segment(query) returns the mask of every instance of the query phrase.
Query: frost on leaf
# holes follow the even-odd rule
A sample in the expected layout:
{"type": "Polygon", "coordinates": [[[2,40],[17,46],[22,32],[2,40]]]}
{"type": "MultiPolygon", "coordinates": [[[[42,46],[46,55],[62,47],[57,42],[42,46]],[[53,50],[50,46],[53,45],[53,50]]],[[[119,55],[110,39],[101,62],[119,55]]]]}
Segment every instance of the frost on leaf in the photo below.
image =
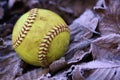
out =
{"type": "Polygon", "coordinates": [[[104,36],[110,34],[117,33],[115,34],[120,34],[120,0],[105,0],[103,1],[107,1],[109,2],[104,4],[107,4],[107,9],[103,11],[105,12],[100,13],[102,12],[99,12],[97,13],[100,17],[99,25],[98,28],[101,34],[101,36],[104,36]]]}
{"type": "MultiPolygon", "coordinates": [[[[91,10],[86,10],[80,17],[73,21],[73,22],[70,26],[71,34],[70,45],[68,50],[65,56],[66,60],[69,60],[72,56],[73,58],[73,56],[77,51],[82,50],[86,48],[88,48],[88,47],[90,44],[92,40],[91,38],[93,35],[93,33],[98,34],[99,34],[99,33],[95,31],[98,23],[98,17],[96,16],[95,15],[91,10]]],[[[89,49],[87,50],[85,50],[85,52],[89,51],[89,49]]]]}
{"type": "Polygon", "coordinates": [[[4,41],[0,41],[1,42],[0,47],[0,79],[3,80],[14,80],[15,78],[16,77],[21,75],[22,71],[22,69],[20,67],[20,60],[18,56],[17,56],[15,52],[13,52],[13,50],[11,46],[11,39],[7,38],[4,40],[6,41],[2,40],[4,41]]]}
{"type": "Polygon", "coordinates": [[[95,11],[96,10],[99,9],[103,10],[107,9],[107,7],[105,1],[106,0],[98,0],[98,3],[97,1],[96,6],[94,6],[95,11]]]}
{"type": "Polygon", "coordinates": [[[24,74],[21,76],[16,78],[15,80],[35,80],[43,75],[47,74],[49,70],[48,68],[44,69],[41,68],[37,69],[27,72],[29,73],[24,74]]]}
{"type": "MultiPolygon", "coordinates": [[[[79,65],[75,66],[76,67],[74,68],[79,70],[79,74],[80,72],[83,78],[84,76],[85,80],[119,80],[120,79],[119,74],[120,76],[120,64],[110,61],[106,60],[98,61],[100,60],[97,60],[93,61],[79,65]],[[82,74],[81,72],[82,70],[82,74]]],[[[72,75],[74,75],[73,73],[72,75]]]]}
{"type": "Polygon", "coordinates": [[[94,58],[97,59],[106,59],[113,60],[111,59],[120,60],[119,58],[120,56],[120,52],[119,54],[120,50],[120,35],[116,34],[109,34],[111,35],[104,36],[97,39],[93,41],[92,46],[92,53],[94,58]]]}
{"type": "MultiPolygon", "coordinates": [[[[120,8],[119,9],[120,1],[118,0],[99,0],[95,7],[94,8],[99,17],[99,24],[97,29],[100,33],[100,37],[91,41],[90,42],[91,47],[90,51],[92,51],[92,54],[95,61],[89,61],[91,62],[76,65],[73,67],[70,68],[73,69],[69,71],[66,73],[70,75],[68,76],[73,78],[72,79],[74,78],[76,74],[79,75],[80,79],[91,80],[118,80],[120,79],[119,74],[120,76],[120,57],[119,59],[120,51],[120,36],[119,31],[120,33],[119,26],[120,28],[119,21],[120,23],[120,18],[119,14],[120,8]],[[99,10],[99,11],[96,10],[100,9],[99,10]],[[104,9],[104,13],[103,11],[104,9]]],[[[74,38],[76,38],[78,39],[75,35],[74,38]]],[[[78,30],[77,28],[76,32],[78,30]]],[[[74,47],[73,44],[72,47],[74,47]]],[[[84,20],[83,18],[82,20],[84,20]]]]}
{"type": "MultiPolygon", "coordinates": [[[[68,24],[70,29],[70,44],[66,53],[62,58],[53,62],[48,68],[34,67],[26,63],[22,64],[20,63],[21,61],[14,51],[13,50],[11,46],[11,39],[9,38],[0,39],[0,79],[3,80],[120,80],[120,27],[120,0],[92,0],[88,2],[88,0],[69,1],[65,0],[66,1],[60,0],[56,1],[52,0],[48,1],[47,0],[43,1],[35,0],[37,1],[21,1],[9,0],[8,5],[9,9],[13,9],[10,15],[14,16],[15,19],[15,15],[19,15],[25,11],[27,11],[25,7],[33,8],[34,6],[49,9],[54,11],[60,14],[65,20],[68,24]],[[19,3],[24,5],[19,9],[17,10],[13,8],[17,6],[18,6],[19,3]],[[76,18],[75,21],[71,19],[76,18]],[[96,3],[95,5],[93,4],[96,3]],[[77,16],[80,15],[79,17],[77,16]]],[[[1,24],[0,29],[0,36],[4,37],[9,34],[10,34],[13,26],[13,22],[16,21],[17,17],[12,23],[11,28],[9,25],[7,30],[5,24],[1,24]]],[[[9,14],[8,16],[10,17],[8,22],[9,22],[10,25],[12,20],[9,14]]],[[[6,15],[7,14],[4,14],[6,17],[5,21],[7,21],[6,15]]],[[[1,16],[3,20],[4,21],[4,17],[1,16]]],[[[5,12],[7,11],[3,8],[5,12]]]]}

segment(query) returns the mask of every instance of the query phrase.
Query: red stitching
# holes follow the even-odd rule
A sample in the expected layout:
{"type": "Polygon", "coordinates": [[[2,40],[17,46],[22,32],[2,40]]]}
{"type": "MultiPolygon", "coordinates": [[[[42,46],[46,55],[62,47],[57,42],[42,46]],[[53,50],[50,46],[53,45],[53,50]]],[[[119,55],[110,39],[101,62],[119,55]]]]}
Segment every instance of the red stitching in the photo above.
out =
{"type": "Polygon", "coordinates": [[[18,47],[25,37],[30,29],[32,24],[34,21],[36,17],[38,11],[36,10],[38,9],[32,9],[29,13],[29,15],[27,19],[22,28],[18,37],[13,44],[13,48],[14,48],[18,47]]]}
{"type": "Polygon", "coordinates": [[[47,60],[47,54],[49,51],[49,48],[51,43],[55,36],[56,36],[62,32],[66,32],[65,31],[69,32],[69,29],[67,25],[60,25],[56,26],[50,31],[49,32],[46,36],[48,37],[43,38],[43,42],[41,42],[38,54],[39,56],[38,57],[39,61],[42,65],[47,66],[48,65],[47,60]],[[44,50],[44,48],[47,49],[48,49],[48,50],[44,50]],[[44,55],[44,57],[41,56],[44,55]],[[53,37],[52,38],[52,36],[53,36],[53,37]],[[49,43],[48,44],[48,42],[49,42],[49,43]],[[41,45],[42,45],[42,46],[41,47],[41,45]],[[45,46],[46,45],[48,46],[45,46]]]}

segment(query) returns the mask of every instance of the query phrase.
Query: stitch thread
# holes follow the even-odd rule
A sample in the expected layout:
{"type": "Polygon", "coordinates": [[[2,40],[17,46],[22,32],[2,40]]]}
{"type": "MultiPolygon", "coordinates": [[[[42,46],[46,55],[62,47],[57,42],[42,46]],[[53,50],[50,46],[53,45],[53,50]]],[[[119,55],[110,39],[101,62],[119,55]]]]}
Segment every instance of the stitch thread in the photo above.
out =
{"type": "Polygon", "coordinates": [[[18,37],[13,44],[13,48],[17,48],[21,43],[29,31],[32,26],[33,23],[38,13],[38,9],[34,8],[36,9],[33,9],[31,10],[27,19],[22,28],[18,37]]]}
{"type": "Polygon", "coordinates": [[[38,58],[40,63],[45,66],[48,65],[47,61],[48,63],[47,58],[47,53],[49,52],[49,48],[52,41],[56,36],[62,32],[69,32],[69,29],[67,25],[59,25],[54,27],[53,28],[50,32],[49,30],[49,32],[45,37],[43,40],[44,41],[40,43],[40,45],[38,55],[39,55],[38,58]]]}

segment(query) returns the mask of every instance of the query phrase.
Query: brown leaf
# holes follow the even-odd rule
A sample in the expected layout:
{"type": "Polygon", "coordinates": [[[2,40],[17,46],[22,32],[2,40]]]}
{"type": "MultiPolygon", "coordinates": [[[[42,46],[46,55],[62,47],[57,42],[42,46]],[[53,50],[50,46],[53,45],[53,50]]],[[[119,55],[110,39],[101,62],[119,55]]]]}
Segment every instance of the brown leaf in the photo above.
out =
{"type": "Polygon", "coordinates": [[[0,47],[4,46],[4,41],[1,37],[0,40],[0,47]]]}
{"type": "Polygon", "coordinates": [[[53,74],[59,71],[64,69],[68,66],[66,61],[64,59],[60,59],[56,61],[54,61],[49,67],[51,75],[52,74],[53,74]]]}
{"type": "Polygon", "coordinates": [[[93,33],[98,33],[94,30],[96,30],[98,23],[98,17],[96,16],[95,15],[91,10],[86,10],[80,17],[73,21],[74,22],[70,25],[71,35],[71,39],[74,39],[74,41],[80,41],[80,39],[84,37],[87,38],[87,39],[92,37],[93,35],[93,33]]]}
{"type": "Polygon", "coordinates": [[[67,13],[73,14],[74,13],[72,9],[69,7],[64,8],[64,7],[59,6],[58,8],[62,11],[63,11],[67,13]]]}
{"type": "Polygon", "coordinates": [[[89,30],[94,33],[98,33],[94,30],[96,30],[98,24],[98,20],[99,18],[95,15],[97,14],[93,13],[93,11],[88,9],[89,10],[87,10],[78,18],[73,22],[75,22],[80,24],[81,25],[82,25],[89,30]]]}
{"type": "Polygon", "coordinates": [[[8,23],[9,24],[5,23],[2,25],[0,25],[0,35],[1,37],[5,37],[12,33],[13,25],[14,24],[8,23]]]}
{"type": "MultiPolygon", "coordinates": [[[[22,72],[22,69],[20,68],[20,60],[15,60],[15,58],[13,58],[12,56],[11,57],[12,59],[9,59],[10,61],[13,61],[13,62],[8,62],[8,61],[3,60],[4,62],[3,64],[1,64],[1,66],[0,66],[0,78],[1,80],[13,80],[16,76],[20,76],[22,72]],[[6,64],[5,64],[6,63],[6,64]]],[[[10,57],[7,57],[7,58],[10,58],[10,57]]]]}
{"type": "Polygon", "coordinates": [[[50,74],[44,75],[38,78],[37,80],[67,80],[67,76],[66,78],[65,73],[61,72],[51,77],[51,75],[50,74]]]}
{"type": "Polygon", "coordinates": [[[3,18],[4,14],[4,10],[0,5],[0,20],[3,18]]]}
{"type": "Polygon", "coordinates": [[[95,15],[91,10],[87,10],[83,13],[84,14],[80,16],[80,17],[73,21],[74,22],[70,25],[71,35],[71,40],[70,38],[71,42],[69,46],[68,50],[65,56],[65,57],[67,61],[74,56],[75,53],[80,50],[86,49],[86,50],[85,51],[85,52],[89,51],[89,49],[88,47],[90,44],[92,40],[93,39],[89,39],[93,36],[93,33],[95,33],[99,34],[95,31],[98,23],[98,17],[96,16],[95,15]],[[88,48],[87,50],[86,48],[87,48],[88,48]]]}
{"type": "MultiPolygon", "coordinates": [[[[38,78],[36,80],[53,80],[53,79],[49,78],[48,77],[43,75],[43,76],[40,77],[38,78]]],[[[54,80],[55,80],[55,79],[54,80]]]]}
{"type": "MultiPolygon", "coordinates": [[[[13,80],[16,76],[20,76],[22,72],[22,69],[20,67],[20,60],[16,54],[15,51],[14,53],[11,47],[11,40],[10,40],[6,38],[6,39],[3,43],[3,45],[7,46],[3,48],[5,49],[1,49],[0,52],[0,79],[3,80],[13,80]]],[[[0,46],[2,46],[1,44],[0,46]]]]}
{"type": "Polygon", "coordinates": [[[8,7],[11,8],[12,8],[16,1],[17,0],[9,0],[8,3],[8,7]]]}
{"type": "Polygon", "coordinates": [[[26,7],[32,8],[36,7],[40,7],[39,0],[24,0],[23,2],[26,7]]]}
{"type": "Polygon", "coordinates": [[[90,55],[90,53],[89,52],[85,52],[81,50],[75,51],[75,54],[74,55],[69,54],[69,55],[65,56],[68,65],[69,64],[70,65],[81,63],[84,60],[85,57],[87,57],[88,58],[89,57],[89,61],[90,59],[92,60],[88,55],[90,55]],[[71,58],[70,56],[72,56],[71,58]],[[68,59],[69,57],[70,59],[68,59]],[[69,55],[70,55],[70,56],[69,55]]]}
{"type": "Polygon", "coordinates": [[[40,68],[38,69],[37,69],[30,71],[27,73],[21,76],[16,78],[15,80],[34,80],[42,76],[43,75],[47,74],[49,71],[49,69],[47,68],[44,69],[40,68]]]}
{"type": "Polygon", "coordinates": [[[71,68],[67,70],[66,73],[67,77],[71,80],[84,80],[84,77],[82,75],[82,70],[79,69],[79,67],[77,67],[73,65],[74,66],[69,67],[71,68]]]}
{"type": "Polygon", "coordinates": [[[120,79],[119,74],[120,76],[120,65],[117,63],[112,61],[104,60],[100,61],[96,60],[97,61],[93,61],[86,63],[76,66],[79,70],[83,70],[83,75],[82,75],[85,79],[86,80],[119,80],[120,79]],[[86,74],[88,74],[89,72],[89,75],[86,76],[86,74]]]}
{"type": "Polygon", "coordinates": [[[111,35],[101,37],[93,41],[92,46],[92,53],[94,58],[97,59],[104,59],[105,58],[110,60],[113,59],[119,60],[119,57],[120,53],[119,55],[120,49],[120,35],[116,34],[109,34],[111,35]]]}
{"type": "Polygon", "coordinates": [[[42,5],[46,8],[47,8],[54,11],[58,13],[64,18],[66,22],[70,24],[73,20],[81,14],[87,9],[92,9],[92,8],[94,5],[96,1],[97,0],[91,0],[88,4],[88,1],[86,0],[79,0],[81,1],[78,0],[74,1],[70,0],[64,1],[66,0],[56,0],[58,1],[52,0],[48,0],[50,1],[39,1],[44,4],[40,4],[42,5]],[[48,4],[48,5],[45,4],[49,3],[48,4]]]}
{"type": "Polygon", "coordinates": [[[99,10],[97,9],[103,10],[107,9],[106,3],[105,0],[98,0],[98,1],[94,7],[95,10],[99,10]]]}
{"type": "MultiPolygon", "coordinates": [[[[107,3],[103,3],[106,4],[107,10],[106,8],[102,14],[100,11],[98,13],[100,17],[99,26],[98,28],[102,36],[115,33],[118,34],[120,34],[120,0],[105,0],[109,2],[107,3]]],[[[102,1],[104,0],[99,0],[102,1]]]]}
{"type": "Polygon", "coordinates": [[[76,68],[73,73],[72,79],[75,80],[84,80],[83,76],[82,75],[80,70],[78,69],[80,68],[76,68]]]}

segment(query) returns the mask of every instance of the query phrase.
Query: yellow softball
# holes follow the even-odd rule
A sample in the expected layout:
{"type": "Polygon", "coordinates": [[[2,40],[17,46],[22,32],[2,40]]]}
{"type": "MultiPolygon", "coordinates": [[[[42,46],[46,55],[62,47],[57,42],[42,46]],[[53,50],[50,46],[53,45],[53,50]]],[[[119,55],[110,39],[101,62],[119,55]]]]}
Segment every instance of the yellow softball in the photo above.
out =
{"type": "Polygon", "coordinates": [[[46,67],[54,61],[58,59],[62,56],[63,56],[67,48],[69,43],[70,35],[69,29],[67,25],[61,17],[55,13],[51,11],[43,9],[39,9],[35,8],[36,9],[32,9],[26,13],[22,16],[20,18],[16,23],[13,30],[12,37],[12,43],[13,47],[16,52],[20,57],[21,58],[26,62],[32,65],[46,67]]]}

